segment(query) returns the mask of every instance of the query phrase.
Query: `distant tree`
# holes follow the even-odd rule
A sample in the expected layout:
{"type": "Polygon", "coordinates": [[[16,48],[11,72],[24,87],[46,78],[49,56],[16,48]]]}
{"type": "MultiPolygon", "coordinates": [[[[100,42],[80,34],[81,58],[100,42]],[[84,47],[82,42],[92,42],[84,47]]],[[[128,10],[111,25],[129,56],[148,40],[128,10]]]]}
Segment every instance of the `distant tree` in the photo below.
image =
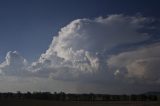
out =
{"type": "Polygon", "coordinates": [[[16,93],[18,99],[22,99],[22,93],[19,91],[17,91],[17,95],[16,93]]]}
{"type": "Polygon", "coordinates": [[[135,95],[131,95],[130,98],[131,101],[136,101],[137,100],[137,96],[135,95]]]}
{"type": "Polygon", "coordinates": [[[148,99],[151,101],[157,101],[158,99],[156,95],[149,95],[148,99]]]}

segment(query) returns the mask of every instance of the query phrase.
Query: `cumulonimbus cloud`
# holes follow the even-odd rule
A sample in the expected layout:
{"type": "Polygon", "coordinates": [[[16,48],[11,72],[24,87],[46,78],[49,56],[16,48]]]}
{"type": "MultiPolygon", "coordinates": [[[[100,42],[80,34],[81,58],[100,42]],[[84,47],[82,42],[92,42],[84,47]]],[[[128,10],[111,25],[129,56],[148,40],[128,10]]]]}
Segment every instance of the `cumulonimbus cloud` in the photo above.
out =
{"type": "MultiPolygon", "coordinates": [[[[115,54],[110,54],[115,51],[113,50],[119,46],[126,48],[126,45],[130,45],[134,46],[134,44],[139,44],[152,38],[149,30],[155,29],[153,27],[148,25],[154,21],[152,19],[138,15],[136,16],[126,16],[121,14],[119,15],[110,15],[104,18],[100,17],[93,19],[78,19],[73,21],[66,26],[61,29],[57,36],[54,36],[51,44],[46,52],[42,54],[38,61],[34,62],[30,65],[26,67],[25,59],[19,56],[19,55],[15,58],[9,63],[6,62],[13,59],[9,58],[6,58],[6,61],[0,65],[0,69],[1,73],[12,73],[11,69],[12,70],[18,70],[25,73],[26,71],[34,75],[41,77],[51,77],[55,79],[66,80],[71,80],[75,79],[82,80],[90,80],[109,81],[114,80],[114,76],[122,75],[123,77],[128,78],[139,80],[145,79],[146,80],[152,80],[156,81],[159,79],[155,79],[151,76],[159,72],[154,68],[158,67],[159,58],[153,58],[157,52],[158,54],[155,56],[160,56],[157,46],[152,47],[154,53],[150,53],[146,52],[152,48],[145,47],[141,50],[129,51],[128,52],[124,51],[120,51],[115,54]],[[16,61],[16,65],[12,65],[11,63],[15,63],[16,61]],[[21,66],[17,67],[17,64],[21,66]]],[[[15,56],[10,55],[10,58],[15,56]]],[[[17,53],[12,52],[16,55],[17,53]]]]}

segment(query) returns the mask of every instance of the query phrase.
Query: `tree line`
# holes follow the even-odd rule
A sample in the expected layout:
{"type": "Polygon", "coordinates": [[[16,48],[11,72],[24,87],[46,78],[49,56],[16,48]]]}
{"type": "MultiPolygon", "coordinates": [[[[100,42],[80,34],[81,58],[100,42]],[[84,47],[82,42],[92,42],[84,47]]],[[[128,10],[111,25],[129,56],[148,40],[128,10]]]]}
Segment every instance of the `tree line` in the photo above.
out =
{"type": "Polygon", "coordinates": [[[57,93],[57,92],[52,93],[48,92],[36,92],[30,93],[32,92],[23,93],[19,92],[15,93],[7,92],[9,93],[0,93],[0,100],[13,99],[28,99],[45,100],[62,101],[158,101],[160,100],[158,95],[151,95],[145,94],[133,95],[135,94],[129,95],[117,95],[101,94],[92,94],[94,93],[86,94],[74,94],[61,92],[57,93]]]}

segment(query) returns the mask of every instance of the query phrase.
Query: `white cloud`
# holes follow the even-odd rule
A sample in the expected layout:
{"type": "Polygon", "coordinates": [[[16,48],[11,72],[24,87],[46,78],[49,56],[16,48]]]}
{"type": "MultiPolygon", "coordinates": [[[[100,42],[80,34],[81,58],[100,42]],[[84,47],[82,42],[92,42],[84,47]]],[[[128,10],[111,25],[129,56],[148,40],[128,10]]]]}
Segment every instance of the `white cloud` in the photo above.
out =
{"type": "Polygon", "coordinates": [[[153,44],[146,47],[141,48],[131,51],[125,52],[119,53],[121,54],[111,56],[110,59],[107,60],[108,66],[114,71],[116,76],[118,76],[136,81],[136,80],[145,82],[156,83],[160,83],[160,76],[159,71],[160,67],[159,62],[160,64],[160,45],[159,43],[157,44],[153,44]]]}
{"type": "MultiPolygon", "coordinates": [[[[90,89],[96,88],[106,90],[107,87],[109,92],[114,89],[116,92],[119,88],[115,87],[118,86],[122,88],[120,89],[126,89],[128,86],[128,93],[132,86],[128,82],[124,82],[124,80],[117,80],[117,78],[125,79],[129,79],[129,81],[140,82],[146,82],[151,84],[156,83],[157,85],[160,81],[158,68],[159,70],[160,68],[158,64],[160,61],[160,48],[159,44],[157,44],[144,47],[143,48],[135,49],[137,46],[131,49],[130,51],[130,47],[126,52],[126,46],[131,45],[138,44],[142,47],[141,45],[143,41],[149,40],[152,35],[147,30],[153,28],[153,26],[147,26],[154,21],[153,20],[145,17],[139,16],[126,16],[122,15],[110,15],[104,18],[103,17],[99,17],[95,19],[78,19],[73,21],[66,26],[61,29],[57,36],[54,36],[51,44],[46,52],[42,54],[38,60],[28,65],[27,60],[20,55],[19,53],[15,52],[8,52],[6,58],[4,62],[0,64],[0,71],[1,75],[12,76],[21,76],[45,78],[53,78],[53,80],[62,81],[77,81],[79,85],[75,85],[81,88],[85,82],[85,84],[89,90],[90,89]],[[124,48],[120,51],[116,52],[116,54],[112,54],[117,47],[124,48]]],[[[138,89],[140,90],[144,85],[140,85],[135,91],[138,89]]]]}
{"type": "Polygon", "coordinates": [[[12,75],[10,76],[14,75],[16,76],[20,75],[18,76],[25,75],[27,73],[27,69],[26,71],[28,64],[27,60],[23,57],[16,51],[12,52],[10,52],[12,51],[8,52],[5,58],[5,61],[4,62],[0,64],[0,74],[3,75],[12,75]]]}
{"type": "Polygon", "coordinates": [[[122,45],[136,43],[144,41],[150,38],[150,36],[147,32],[139,31],[148,28],[146,24],[150,23],[152,21],[149,19],[141,16],[137,16],[133,17],[121,15],[109,15],[108,17],[104,18],[100,17],[92,20],[90,19],[78,19],[73,21],[65,27],[61,29],[61,30],[58,35],[59,36],[54,37],[52,42],[49,48],[46,52],[47,53],[42,54],[38,62],[33,63],[32,66],[37,73],[40,72],[48,70],[49,74],[50,72],[54,78],[60,77],[58,78],[63,78],[65,74],[66,79],[71,77],[75,75],[77,77],[85,74],[100,73],[105,70],[106,72],[107,70],[106,59],[107,59],[109,50],[112,49],[117,46],[122,45]]]}

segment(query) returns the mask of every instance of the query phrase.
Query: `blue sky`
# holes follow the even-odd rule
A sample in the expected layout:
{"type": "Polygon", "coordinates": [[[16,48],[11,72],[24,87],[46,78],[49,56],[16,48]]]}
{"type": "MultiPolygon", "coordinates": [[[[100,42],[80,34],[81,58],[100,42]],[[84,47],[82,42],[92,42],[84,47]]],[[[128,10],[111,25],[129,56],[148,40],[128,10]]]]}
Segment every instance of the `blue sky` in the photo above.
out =
{"type": "Polygon", "coordinates": [[[8,0],[1,0],[0,3],[0,57],[0,61],[2,61],[8,51],[16,50],[21,52],[28,60],[32,61],[38,59],[41,53],[45,51],[48,47],[52,40],[52,36],[56,36],[61,27],[65,26],[70,22],[75,19],[82,18],[94,18],[100,16],[106,16],[109,14],[119,14],[123,13],[124,14],[133,15],[139,13],[143,14],[144,16],[155,17],[157,18],[160,17],[159,12],[159,1],[153,0],[155,1],[147,0],[134,0],[130,1],[126,0],[118,0],[120,1],[114,0],[66,0],[68,1],[62,0],[8,0]]]}
{"type": "Polygon", "coordinates": [[[79,93],[85,92],[106,93],[116,93],[120,94],[129,93],[140,93],[150,91],[160,91],[160,75],[159,71],[160,67],[159,65],[160,61],[160,16],[159,12],[160,10],[159,6],[160,2],[157,0],[0,0],[0,91],[8,92],[9,91],[52,91],[50,92],[61,91],[79,93]]]}

